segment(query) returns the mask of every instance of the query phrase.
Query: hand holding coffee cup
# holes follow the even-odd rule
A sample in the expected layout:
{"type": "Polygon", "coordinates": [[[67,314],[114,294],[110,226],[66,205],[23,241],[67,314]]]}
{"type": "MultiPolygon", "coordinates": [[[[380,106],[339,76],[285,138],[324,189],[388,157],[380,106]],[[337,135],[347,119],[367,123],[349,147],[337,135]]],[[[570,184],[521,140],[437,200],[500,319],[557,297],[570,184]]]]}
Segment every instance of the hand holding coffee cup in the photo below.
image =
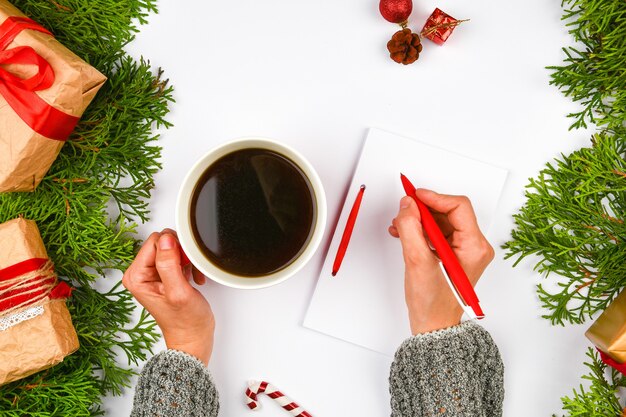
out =
{"type": "Polygon", "coordinates": [[[312,256],[321,241],[326,221],[326,203],[322,184],[313,167],[295,150],[271,140],[253,139],[242,139],[215,148],[199,160],[191,169],[184,181],[178,198],[176,220],[182,246],[192,263],[209,278],[228,286],[239,288],[262,288],[284,281],[301,269],[312,256]]]}
{"type": "Polygon", "coordinates": [[[176,232],[170,229],[165,229],[159,233],[152,233],[143,245],[133,262],[123,275],[122,283],[155,319],[162,331],[168,348],[187,353],[208,364],[212,352],[215,321],[211,308],[205,297],[190,284],[191,277],[198,284],[204,283],[204,277],[196,271],[185,267],[176,232]]]}

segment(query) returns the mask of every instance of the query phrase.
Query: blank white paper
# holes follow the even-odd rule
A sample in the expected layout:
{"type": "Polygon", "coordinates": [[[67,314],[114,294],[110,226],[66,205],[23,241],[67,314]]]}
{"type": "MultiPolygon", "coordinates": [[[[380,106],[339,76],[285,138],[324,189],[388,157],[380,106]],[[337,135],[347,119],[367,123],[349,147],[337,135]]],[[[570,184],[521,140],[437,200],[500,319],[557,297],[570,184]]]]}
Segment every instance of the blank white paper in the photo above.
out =
{"type": "Polygon", "coordinates": [[[404,266],[399,240],[389,236],[387,229],[398,210],[399,202],[404,193],[400,179],[401,171],[419,188],[428,188],[444,194],[467,195],[472,201],[480,227],[486,235],[496,210],[507,175],[507,170],[433,146],[377,129],[370,129],[322,270],[303,325],[308,328],[387,355],[392,356],[403,340],[411,336],[404,296],[404,266]],[[366,184],[366,189],[348,249],[337,277],[331,277],[332,267],[347,219],[361,184],[366,184]]]}

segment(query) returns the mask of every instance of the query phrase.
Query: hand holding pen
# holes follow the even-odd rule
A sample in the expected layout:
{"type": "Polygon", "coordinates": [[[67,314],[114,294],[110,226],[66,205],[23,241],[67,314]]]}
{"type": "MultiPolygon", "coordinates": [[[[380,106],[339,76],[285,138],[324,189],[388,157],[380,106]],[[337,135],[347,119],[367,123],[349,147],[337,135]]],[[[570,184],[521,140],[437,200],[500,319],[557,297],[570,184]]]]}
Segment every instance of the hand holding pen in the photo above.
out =
{"type": "MultiPolygon", "coordinates": [[[[423,333],[453,326],[460,322],[463,311],[446,282],[439,264],[439,259],[430,246],[422,228],[420,213],[416,203],[411,197],[404,197],[400,203],[400,209],[388,232],[401,240],[405,265],[405,293],[411,327],[413,334],[423,333]]],[[[471,203],[467,197],[445,195],[422,189],[416,189],[416,197],[430,208],[436,221],[473,286],[476,283],[494,256],[494,250],[479,229],[471,203]]]]}

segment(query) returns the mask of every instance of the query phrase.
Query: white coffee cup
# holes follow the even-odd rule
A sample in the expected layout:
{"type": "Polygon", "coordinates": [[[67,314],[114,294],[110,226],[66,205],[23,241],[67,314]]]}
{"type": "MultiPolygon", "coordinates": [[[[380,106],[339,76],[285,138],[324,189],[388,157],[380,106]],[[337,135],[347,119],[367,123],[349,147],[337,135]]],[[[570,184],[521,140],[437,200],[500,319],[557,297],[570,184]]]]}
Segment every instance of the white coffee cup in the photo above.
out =
{"type": "Polygon", "coordinates": [[[298,272],[312,257],[319,246],[324,233],[327,217],[327,209],[325,193],[320,179],[312,165],[299,153],[290,147],[270,139],[258,138],[242,138],[218,146],[209,151],[194,164],[183,181],[178,197],[176,207],[176,224],[179,240],[185,253],[196,268],[209,278],[217,282],[230,287],[244,289],[256,289],[271,286],[284,281],[298,272]],[[280,270],[271,274],[253,278],[238,276],[223,270],[212,263],[203,253],[195,239],[191,224],[191,209],[192,199],[196,185],[207,169],[220,158],[235,151],[252,148],[265,149],[278,153],[286,157],[298,166],[307,177],[313,190],[315,213],[313,228],[307,243],[296,259],[280,270]]]}

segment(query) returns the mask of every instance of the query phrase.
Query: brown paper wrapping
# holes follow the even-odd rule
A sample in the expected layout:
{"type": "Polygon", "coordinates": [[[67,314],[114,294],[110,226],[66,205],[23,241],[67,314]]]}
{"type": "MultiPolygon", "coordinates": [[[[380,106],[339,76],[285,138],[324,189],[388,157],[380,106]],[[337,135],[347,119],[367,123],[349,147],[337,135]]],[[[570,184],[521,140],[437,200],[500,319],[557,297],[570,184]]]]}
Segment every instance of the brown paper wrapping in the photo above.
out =
{"type": "Polygon", "coordinates": [[[0,224],[0,269],[4,269],[15,264],[34,258],[47,258],[47,253],[37,225],[34,221],[19,218],[0,224]]]}
{"type": "Polygon", "coordinates": [[[43,315],[24,321],[0,333],[0,385],[8,383],[28,376],[62,362],[64,358],[78,349],[79,342],[64,300],[49,300],[43,305],[44,311],[43,315]]]}
{"type": "Polygon", "coordinates": [[[586,337],[597,347],[616,361],[620,363],[626,362],[626,291],[622,291],[618,296],[605,310],[585,333],[586,337]]]}
{"type": "MultiPolygon", "coordinates": [[[[64,142],[47,138],[35,132],[19,117],[0,94],[0,192],[17,191],[33,191],[41,181],[56,158],[64,142]]],[[[40,55],[49,62],[55,72],[55,82],[49,89],[36,93],[50,105],[68,114],[80,117],[106,79],[106,77],[78,57],[51,36],[32,30],[23,30],[6,49],[26,45],[32,47],[40,55]]],[[[0,24],[10,16],[24,16],[20,11],[5,0],[0,0],[0,24]]],[[[31,75],[29,66],[7,66],[15,73],[21,76],[31,75]]]]}
{"type": "MultiPolygon", "coordinates": [[[[60,363],[66,356],[76,351],[80,345],[64,300],[53,300],[45,299],[43,303],[44,313],[34,318],[27,320],[0,332],[0,385],[20,379],[60,363]]],[[[0,270],[22,261],[33,258],[48,258],[36,222],[19,218],[0,225],[0,270]]]]}

